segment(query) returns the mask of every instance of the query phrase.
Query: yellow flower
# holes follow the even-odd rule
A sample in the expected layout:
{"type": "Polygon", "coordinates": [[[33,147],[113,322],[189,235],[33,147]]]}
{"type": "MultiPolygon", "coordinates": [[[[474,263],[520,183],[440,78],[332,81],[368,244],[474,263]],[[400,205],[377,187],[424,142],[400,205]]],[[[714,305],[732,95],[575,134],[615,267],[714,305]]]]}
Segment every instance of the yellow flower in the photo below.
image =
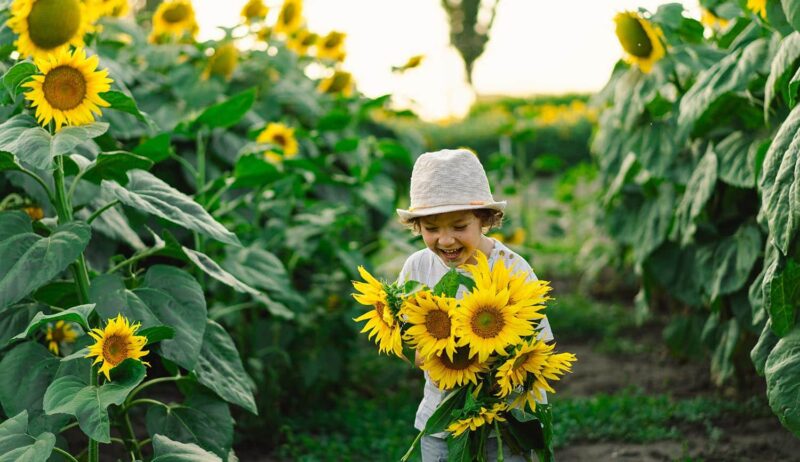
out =
{"type": "Polygon", "coordinates": [[[256,35],[258,39],[263,41],[266,42],[271,38],[273,30],[271,27],[266,26],[262,26],[257,32],[256,35]]]}
{"type": "Polygon", "coordinates": [[[10,29],[19,36],[15,43],[17,50],[22,57],[46,58],[49,54],[67,50],[70,45],[77,47],[83,46],[83,36],[92,30],[91,17],[85,4],[79,0],[14,0],[10,7],[11,16],[7,23],[10,29]]]}
{"type": "Polygon", "coordinates": [[[284,158],[291,158],[297,155],[298,151],[298,143],[294,135],[294,129],[287,126],[281,123],[269,123],[265,129],[259,134],[256,140],[259,143],[269,143],[279,146],[283,152],[283,154],[270,150],[263,153],[268,160],[275,162],[279,162],[284,158]]]}
{"type": "Polygon", "coordinates": [[[525,231],[522,227],[517,227],[513,232],[511,236],[508,241],[509,244],[514,245],[520,245],[524,244],[526,235],[525,231]]]}
{"type": "Polygon", "coordinates": [[[383,285],[361,266],[357,268],[361,276],[366,282],[353,281],[353,286],[359,293],[352,294],[358,303],[373,308],[354,320],[355,322],[367,321],[360,333],[368,332],[369,340],[374,336],[380,352],[393,353],[399,357],[403,357],[401,332],[399,323],[389,307],[388,297],[383,285]]]}
{"type": "Polygon", "coordinates": [[[760,16],[765,19],[767,18],[767,14],[766,7],[767,0],[748,0],[746,5],[747,9],[760,16]]]}
{"type": "Polygon", "coordinates": [[[308,29],[302,28],[295,31],[289,38],[286,43],[287,47],[296,53],[301,56],[308,54],[308,50],[317,43],[319,37],[318,34],[311,32],[308,29]]]}
{"type": "Polygon", "coordinates": [[[408,59],[406,63],[401,66],[392,67],[393,72],[403,72],[417,67],[421,64],[424,59],[425,55],[414,55],[408,59]]]}
{"type": "Polygon", "coordinates": [[[302,12],[303,8],[302,0],[285,0],[279,13],[277,21],[274,27],[275,32],[282,34],[290,34],[300,27],[303,22],[302,12]]]}
{"type": "Polygon", "coordinates": [[[23,207],[23,211],[34,221],[41,220],[44,216],[44,212],[42,208],[34,206],[23,207]]]}
{"type": "Polygon", "coordinates": [[[36,117],[40,124],[47,125],[54,119],[56,131],[63,125],[80,125],[94,122],[94,114],[101,115],[100,106],[107,107],[108,103],[100,97],[100,93],[108,91],[112,80],[108,78],[108,70],[97,71],[98,59],[96,55],[87,58],[84,50],[79,49],[71,53],[65,50],[49,55],[47,59],[36,59],[35,63],[42,75],[36,75],[23,86],[31,89],[25,93],[25,98],[32,101],[32,106],[36,108],[36,117]]]}
{"type": "MultiPolygon", "coordinates": [[[[119,314],[117,318],[109,319],[105,329],[94,329],[88,333],[96,342],[89,347],[89,352],[85,357],[96,357],[94,364],[102,363],[100,370],[110,382],[110,370],[125,360],[131,358],[141,361],[141,358],[150,352],[142,350],[147,342],[146,337],[134,335],[140,327],[139,322],[131,325],[128,319],[119,314]]],[[[147,362],[142,363],[149,366],[147,362]]]]}
{"type": "Polygon", "coordinates": [[[718,17],[714,13],[707,9],[701,7],[701,23],[707,27],[714,29],[723,29],[728,26],[729,21],[726,19],[718,17]]]}
{"type": "Polygon", "coordinates": [[[77,333],[74,331],[71,323],[67,323],[62,320],[58,320],[54,325],[48,323],[46,335],[46,340],[48,343],[48,349],[58,356],[59,352],[59,348],[61,344],[70,343],[74,343],[77,337],[77,333]]]}
{"type": "Polygon", "coordinates": [[[187,35],[193,39],[199,30],[191,0],[167,0],[159,5],[153,16],[153,29],[150,36],[150,42],[156,42],[163,38],[175,38],[179,39],[187,35]]]}
{"type": "Polygon", "coordinates": [[[474,431],[478,428],[484,425],[490,425],[496,421],[501,422],[507,420],[499,414],[508,410],[508,405],[501,403],[495,403],[490,410],[482,406],[477,414],[464,419],[459,420],[450,424],[446,430],[451,433],[453,437],[458,436],[467,430],[474,431]]]}
{"type": "Polygon", "coordinates": [[[269,9],[263,2],[263,0],[249,0],[245,5],[241,11],[241,15],[247,24],[262,20],[267,16],[269,9]]]}
{"type": "Polygon", "coordinates": [[[616,27],[616,34],[626,54],[625,60],[633,65],[635,64],[643,73],[649,73],[655,63],[664,57],[665,51],[662,41],[663,35],[660,29],[652,24],[638,13],[629,11],[616,14],[614,20],[616,27]]]}
{"type": "Polygon", "coordinates": [[[219,46],[214,50],[214,54],[210,58],[208,64],[204,73],[204,77],[217,76],[227,80],[231,77],[236,68],[238,62],[239,54],[238,50],[233,42],[228,42],[219,46]]]}
{"type": "Polygon", "coordinates": [[[452,362],[455,351],[455,338],[451,315],[456,309],[456,303],[455,299],[437,296],[426,290],[417,293],[404,301],[402,312],[406,317],[408,323],[412,325],[406,332],[406,337],[411,345],[426,359],[435,355],[440,355],[444,351],[452,362]]]}
{"type": "Polygon", "coordinates": [[[87,0],[88,6],[94,15],[98,17],[105,16],[118,17],[122,17],[127,15],[129,11],[129,7],[128,0],[87,0]]]}
{"type": "Polygon", "coordinates": [[[341,32],[332,31],[317,41],[317,57],[323,59],[329,59],[337,61],[343,61],[345,56],[344,45],[345,34],[341,32]]]}
{"type": "Polygon", "coordinates": [[[524,344],[520,349],[499,367],[495,376],[500,389],[496,395],[500,397],[507,397],[519,387],[524,387],[522,391],[511,403],[511,407],[523,409],[526,405],[535,411],[536,401],[542,399],[541,389],[555,394],[554,390],[546,380],[559,380],[559,376],[571,371],[571,365],[577,358],[570,353],[553,354],[554,345],[549,345],[543,341],[532,339],[524,344]]]}
{"type": "Polygon", "coordinates": [[[478,374],[486,370],[486,365],[482,363],[474,356],[470,356],[468,347],[456,348],[451,361],[447,355],[443,354],[425,359],[420,368],[427,372],[440,389],[445,390],[464,385],[470,382],[474,384],[478,384],[478,374]]]}
{"type": "Polygon", "coordinates": [[[333,93],[331,94],[340,93],[347,97],[351,96],[353,92],[352,74],[346,71],[336,70],[333,75],[322,80],[319,84],[317,90],[322,93],[333,93]]]}

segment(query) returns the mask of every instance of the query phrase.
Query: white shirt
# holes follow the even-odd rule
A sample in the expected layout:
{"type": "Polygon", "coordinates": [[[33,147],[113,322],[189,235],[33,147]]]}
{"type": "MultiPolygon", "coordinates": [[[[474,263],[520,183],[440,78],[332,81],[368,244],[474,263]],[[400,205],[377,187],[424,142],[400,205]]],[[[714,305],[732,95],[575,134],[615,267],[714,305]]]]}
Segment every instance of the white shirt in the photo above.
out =
{"type": "MultiPolygon", "coordinates": [[[[450,269],[434,252],[426,248],[412,254],[406,261],[397,280],[401,284],[409,280],[413,280],[433,288],[450,269]]],[[[435,386],[426,371],[425,378],[424,395],[416,413],[415,424],[416,429],[422,431],[427,421],[434,412],[446,394],[435,386]]],[[[489,265],[492,269],[495,263],[501,257],[507,268],[513,268],[514,272],[523,271],[529,273],[528,280],[538,280],[529,264],[521,257],[503,244],[493,239],[494,246],[488,257],[489,265]]],[[[547,317],[539,320],[537,329],[539,330],[538,339],[549,341],[554,339],[547,317]]],[[[464,286],[460,286],[455,298],[460,299],[466,294],[467,290],[464,286]]],[[[541,403],[547,403],[546,393],[541,389],[542,400],[536,400],[541,403]]],[[[458,267],[459,272],[468,276],[468,271],[458,267]]],[[[432,436],[446,437],[447,433],[443,432],[432,436]]]]}

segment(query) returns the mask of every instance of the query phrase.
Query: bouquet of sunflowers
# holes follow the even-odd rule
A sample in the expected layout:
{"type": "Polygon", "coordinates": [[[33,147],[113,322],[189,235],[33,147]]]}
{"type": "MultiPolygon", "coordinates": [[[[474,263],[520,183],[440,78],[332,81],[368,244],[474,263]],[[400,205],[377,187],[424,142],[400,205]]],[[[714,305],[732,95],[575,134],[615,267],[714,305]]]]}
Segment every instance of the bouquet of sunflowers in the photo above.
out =
{"type": "Polygon", "coordinates": [[[422,436],[447,432],[450,461],[485,460],[486,440],[492,430],[498,439],[498,460],[502,460],[504,444],[514,453],[528,455],[534,450],[540,461],[553,461],[551,409],[537,402],[542,400],[542,391],[555,392],[549,383],[569,372],[576,357],[570,353],[554,353],[554,346],[539,339],[537,327],[544,315],[550,287],[547,281],[529,280],[527,272],[515,272],[500,260],[490,269],[486,256],[477,251],[475,265],[464,265],[471,278],[452,269],[431,289],[411,280],[403,284],[380,282],[363,268],[358,267],[364,282],[354,281],[355,299],[370,309],[354,321],[366,323],[361,332],[375,340],[381,353],[393,354],[407,361],[404,351],[414,350],[422,361],[420,366],[446,395],[402,460],[408,459],[422,436]],[[469,291],[459,300],[455,296],[462,285],[469,291]]]}

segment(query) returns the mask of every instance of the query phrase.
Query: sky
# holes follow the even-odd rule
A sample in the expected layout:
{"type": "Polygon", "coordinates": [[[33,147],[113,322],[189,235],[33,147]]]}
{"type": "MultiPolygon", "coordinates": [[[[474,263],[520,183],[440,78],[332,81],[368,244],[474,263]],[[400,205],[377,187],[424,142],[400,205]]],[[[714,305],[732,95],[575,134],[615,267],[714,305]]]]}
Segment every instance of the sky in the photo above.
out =
{"type": "MultiPolygon", "coordinates": [[[[304,14],[311,30],[323,34],[332,30],[345,31],[347,55],[343,68],[353,73],[359,90],[371,98],[392,92],[397,107],[412,109],[425,119],[432,120],[463,116],[477,95],[527,95],[598,91],[607,80],[615,63],[622,55],[622,50],[614,34],[613,16],[618,12],[642,7],[654,12],[663,0],[500,0],[490,38],[483,55],[476,61],[473,73],[474,91],[467,85],[461,56],[449,43],[447,18],[439,0],[304,0],[304,14]],[[402,65],[409,57],[421,53],[426,56],[420,67],[401,74],[393,73],[390,67],[402,65]]],[[[222,34],[216,27],[234,25],[246,0],[194,0],[202,39],[217,38],[222,34]]],[[[692,17],[699,18],[698,0],[680,0],[692,17]]],[[[281,5],[281,0],[264,0],[271,10],[269,18],[273,18],[281,5]]]]}

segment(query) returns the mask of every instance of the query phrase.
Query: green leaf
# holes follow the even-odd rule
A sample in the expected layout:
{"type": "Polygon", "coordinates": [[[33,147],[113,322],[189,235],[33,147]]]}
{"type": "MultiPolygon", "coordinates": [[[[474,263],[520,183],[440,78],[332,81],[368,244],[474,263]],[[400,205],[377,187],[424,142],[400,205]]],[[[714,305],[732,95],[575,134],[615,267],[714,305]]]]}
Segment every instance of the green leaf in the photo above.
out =
{"type": "Polygon", "coordinates": [[[756,371],[760,376],[764,376],[766,363],[769,355],[780,339],[774,333],[771,326],[771,321],[767,320],[761,333],[757,343],[750,352],[750,356],[756,371]]]}
{"type": "Polygon", "coordinates": [[[13,154],[4,151],[0,151],[0,172],[5,171],[20,171],[22,168],[13,154]]]}
{"type": "Polygon", "coordinates": [[[25,212],[19,211],[8,211],[6,212],[0,212],[0,242],[19,234],[32,233],[33,229],[30,217],[25,212]]]}
{"type": "Polygon", "coordinates": [[[770,406],[783,425],[797,436],[800,436],[800,404],[797,399],[800,394],[800,328],[795,327],[791,332],[779,340],[769,355],[764,369],[767,385],[767,395],[770,406]]]}
{"type": "Polygon", "coordinates": [[[214,321],[208,320],[204,335],[202,348],[195,371],[199,382],[213,391],[220,397],[230,403],[235,404],[257,415],[258,411],[251,388],[251,381],[243,367],[236,347],[229,335],[224,328],[214,321]]]}
{"type": "Polygon", "coordinates": [[[213,278],[234,289],[239,292],[255,295],[260,295],[259,291],[242,282],[233,275],[222,268],[212,259],[205,254],[191,249],[182,245],[182,249],[188,259],[204,272],[213,278]]]}
{"type": "Polygon", "coordinates": [[[734,372],[733,355],[740,337],[740,328],[736,319],[730,319],[723,324],[721,328],[721,337],[716,345],[712,354],[710,371],[712,379],[716,385],[721,386],[733,376],[734,372]]]}
{"type": "Polygon", "coordinates": [[[708,151],[697,165],[688,182],[683,196],[675,213],[676,225],[674,229],[673,238],[682,237],[682,243],[689,243],[692,239],[696,230],[695,219],[699,216],[708,200],[714,191],[717,179],[718,164],[717,157],[712,151],[708,151]]]}
{"type": "Polygon", "coordinates": [[[336,109],[324,115],[317,123],[317,128],[320,132],[329,131],[336,131],[344,129],[351,122],[352,118],[347,112],[336,109]]]}
{"type": "Polygon", "coordinates": [[[194,444],[187,444],[174,441],[163,435],[154,435],[152,439],[154,452],[154,457],[151,462],[222,462],[222,459],[212,453],[206,451],[194,444]]]}
{"type": "Polygon", "coordinates": [[[282,261],[276,256],[262,247],[257,242],[248,247],[244,248],[235,248],[231,247],[226,249],[226,257],[222,264],[223,268],[251,287],[257,288],[269,293],[271,297],[283,302],[305,304],[303,298],[293,290],[289,274],[286,270],[282,261]]]}
{"type": "Polygon", "coordinates": [[[5,345],[15,336],[25,328],[42,307],[36,303],[16,304],[0,314],[0,345],[5,345]]]}
{"type": "Polygon", "coordinates": [[[140,111],[134,99],[127,95],[118,91],[112,91],[114,90],[98,94],[101,98],[110,104],[110,108],[133,115],[139,120],[146,123],[152,123],[148,117],[140,111]]]}
{"type": "Polygon", "coordinates": [[[121,277],[112,274],[98,276],[91,281],[89,298],[91,302],[95,304],[95,311],[103,321],[113,318],[120,314],[132,321],[139,322],[144,329],[159,326],[164,324],[138,295],[132,291],[127,290],[121,277]]]}
{"type": "Polygon", "coordinates": [[[378,175],[356,189],[359,193],[366,203],[385,216],[392,216],[395,212],[395,183],[391,178],[385,175],[378,175]]]}
{"type": "Polygon", "coordinates": [[[28,325],[24,331],[13,338],[13,340],[26,338],[32,333],[48,323],[60,321],[79,323],[85,331],[90,330],[88,319],[89,315],[94,311],[95,304],[86,304],[73,307],[69,309],[46,316],[43,312],[38,312],[28,325]]]}
{"type": "Polygon", "coordinates": [[[71,154],[73,149],[77,146],[89,140],[103,135],[108,129],[108,123],[96,122],[94,123],[78,126],[68,126],[64,127],[53,136],[50,148],[50,160],[56,156],[66,154],[71,154]]]}
{"type": "Polygon", "coordinates": [[[155,163],[168,159],[172,150],[170,144],[170,133],[162,133],[143,142],[132,150],[134,154],[150,159],[155,163]]]}
{"type": "Polygon", "coordinates": [[[197,125],[203,125],[210,128],[225,127],[229,127],[237,124],[252,106],[255,100],[256,88],[250,88],[231,97],[227,100],[221,103],[210,106],[199,115],[194,123],[197,125]]]}
{"type": "Polygon", "coordinates": [[[28,413],[24,411],[11,418],[0,423],[0,462],[43,462],[49,459],[56,442],[55,435],[49,432],[45,432],[34,437],[28,433],[28,413]]]}
{"type": "Polygon", "coordinates": [[[174,338],[175,331],[172,327],[166,326],[154,326],[138,331],[137,335],[143,336],[147,338],[147,345],[154,344],[166,340],[174,338]]]}
{"type": "Polygon", "coordinates": [[[770,315],[773,331],[781,338],[794,329],[798,307],[800,307],[800,264],[789,258],[783,262],[779,259],[774,262],[765,275],[764,282],[765,308],[770,315]]]}
{"type": "Polygon", "coordinates": [[[80,222],[72,222],[58,227],[49,237],[44,238],[32,233],[19,234],[0,242],[0,310],[16,302],[48,282],[66,268],[70,263],[74,262],[87,245],[91,234],[89,226],[80,222]]]}
{"type": "Polygon", "coordinates": [[[713,148],[719,160],[719,179],[724,182],[740,188],[754,188],[756,184],[755,168],[758,151],[762,140],[754,140],[740,131],[736,131],[727,136],[713,148]]]}
{"type": "Polygon", "coordinates": [[[781,0],[781,4],[785,15],[787,20],[792,26],[796,30],[800,30],[800,0],[781,0]]]}
{"type": "Polygon", "coordinates": [[[23,86],[21,85],[32,79],[31,78],[37,71],[36,67],[31,61],[21,61],[10,68],[3,76],[3,83],[12,100],[18,95],[26,90],[23,86]]]}
{"type": "Polygon", "coordinates": [[[455,297],[461,284],[462,279],[456,268],[451,268],[438,282],[433,289],[433,293],[436,295],[443,295],[449,297],[455,297]]]}
{"type": "Polygon", "coordinates": [[[133,170],[128,172],[129,182],[125,188],[116,182],[103,180],[101,186],[124,204],[144,212],[152,214],[189,229],[229,244],[240,245],[238,238],[219,223],[201,206],[190,198],[150,173],[140,170],[133,170]]]}
{"type": "Polygon", "coordinates": [[[66,376],[55,380],[48,388],[44,395],[44,408],[47,414],[62,413],[75,416],[82,431],[95,440],[105,443],[110,443],[110,422],[107,409],[111,404],[118,405],[123,403],[131,391],[142,382],[146,374],[145,367],[140,361],[133,359],[127,359],[111,370],[111,381],[100,386],[86,385],[84,381],[75,376],[66,376]]]}
{"type": "Polygon", "coordinates": [[[447,462],[469,462],[473,460],[479,460],[473,458],[470,449],[470,431],[466,431],[456,437],[451,436],[447,438],[448,454],[447,462]]]}
{"type": "Polygon", "coordinates": [[[797,67],[797,62],[800,57],[800,33],[795,32],[782,39],[780,45],[776,54],[772,61],[770,73],[765,88],[764,116],[767,121],[768,119],[771,103],[776,93],[785,92],[788,81],[797,67]]]}
{"type": "Polygon", "coordinates": [[[264,186],[273,182],[281,177],[280,171],[274,165],[266,160],[262,154],[258,153],[243,155],[237,159],[234,169],[234,176],[235,180],[233,188],[248,188],[264,186]]]}
{"type": "Polygon", "coordinates": [[[468,391],[468,387],[461,387],[449,392],[439,404],[434,412],[427,421],[424,430],[424,435],[431,435],[443,432],[450,424],[453,420],[453,412],[463,407],[465,402],[468,391]]]}
{"type": "Polygon", "coordinates": [[[733,236],[726,238],[717,244],[714,253],[712,266],[713,272],[711,280],[706,282],[710,289],[709,293],[711,301],[720,296],[733,293],[742,288],[748,279],[754,264],[761,254],[763,243],[760,230],[756,224],[753,223],[742,225],[733,236]]]}
{"type": "Polygon", "coordinates": [[[25,410],[31,412],[42,409],[42,401],[44,393],[51,382],[59,366],[59,359],[53,355],[41,344],[34,342],[24,342],[5,353],[0,364],[0,402],[6,415],[15,415],[25,410]]]}
{"type": "Polygon", "coordinates": [[[127,172],[131,170],[148,170],[154,165],[153,161],[145,157],[123,151],[114,151],[112,152],[101,152],[84,173],[83,178],[89,181],[97,184],[101,184],[102,180],[112,180],[122,185],[127,184],[128,179],[127,172]]]}

